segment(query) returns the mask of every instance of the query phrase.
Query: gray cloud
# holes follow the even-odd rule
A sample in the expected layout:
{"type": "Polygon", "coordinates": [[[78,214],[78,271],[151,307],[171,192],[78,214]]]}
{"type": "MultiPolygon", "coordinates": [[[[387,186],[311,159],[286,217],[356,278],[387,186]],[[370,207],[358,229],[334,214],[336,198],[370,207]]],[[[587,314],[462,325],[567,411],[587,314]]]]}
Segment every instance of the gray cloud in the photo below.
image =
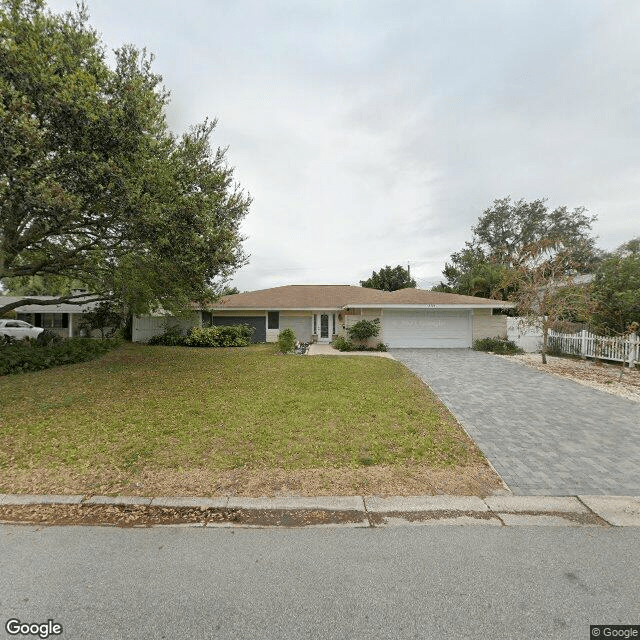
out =
{"type": "MultiPolygon", "coordinates": [[[[383,265],[413,262],[412,270],[424,283],[437,280],[446,259],[470,237],[470,227],[494,198],[510,194],[515,198],[548,197],[551,205],[584,206],[600,217],[596,227],[602,247],[611,249],[640,232],[636,201],[640,186],[640,148],[637,143],[640,120],[640,5],[632,0],[442,2],[248,2],[88,0],[93,22],[110,48],[129,41],[156,53],[156,66],[174,96],[168,118],[176,132],[208,116],[220,118],[215,143],[226,146],[238,180],[254,195],[254,206],[244,226],[251,262],[234,277],[241,290],[289,283],[355,283],[383,265]]],[[[72,8],[73,0],[56,0],[49,5],[55,10],[72,8]]]]}

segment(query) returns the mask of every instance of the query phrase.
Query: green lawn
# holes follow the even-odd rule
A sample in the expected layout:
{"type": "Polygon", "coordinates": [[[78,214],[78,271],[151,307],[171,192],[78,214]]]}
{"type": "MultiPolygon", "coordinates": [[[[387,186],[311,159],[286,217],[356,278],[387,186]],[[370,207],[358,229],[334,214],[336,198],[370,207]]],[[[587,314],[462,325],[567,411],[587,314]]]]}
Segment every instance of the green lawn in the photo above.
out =
{"type": "Polygon", "coordinates": [[[109,469],[135,474],[142,469],[187,470],[280,469],[284,470],[353,468],[374,465],[418,464],[440,469],[482,463],[481,454],[431,392],[402,365],[389,359],[370,357],[310,357],[277,355],[270,344],[231,349],[201,349],[127,344],[96,361],[0,378],[0,491],[3,471],[58,468],[82,470],[109,469]]]}

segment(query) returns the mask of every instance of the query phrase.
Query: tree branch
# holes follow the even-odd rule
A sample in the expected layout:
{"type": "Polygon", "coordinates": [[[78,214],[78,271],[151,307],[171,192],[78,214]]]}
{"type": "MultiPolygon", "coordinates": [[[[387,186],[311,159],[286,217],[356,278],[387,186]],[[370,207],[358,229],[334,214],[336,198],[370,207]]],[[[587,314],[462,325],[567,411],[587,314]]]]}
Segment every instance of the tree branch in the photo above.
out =
{"type": "Polygon", "coordinates": [[[28,305],[40,305],[44,306],[55,305],[65,303],[73,303],[73,301],[77,301],[83,304],[110,300],[115,298],[110,292],[109,294],[79,294],[56,297],[58,298],[44,299],[27,296],[13,302],[0,305],[0,316],[7,312],[20,307],[28,305]],[[82,301],[77,299],[82,298],[82,301]]]}

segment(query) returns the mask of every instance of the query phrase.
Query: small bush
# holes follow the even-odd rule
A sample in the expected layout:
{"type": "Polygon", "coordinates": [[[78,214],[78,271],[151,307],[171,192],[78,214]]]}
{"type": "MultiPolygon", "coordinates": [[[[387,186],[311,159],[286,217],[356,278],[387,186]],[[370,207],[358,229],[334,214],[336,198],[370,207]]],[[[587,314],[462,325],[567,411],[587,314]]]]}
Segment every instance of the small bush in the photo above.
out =
{"type": "Polygon", "coordinates": [[[185,337],[181,332],[179,326],[177,326],[167,328],[163,334],[151,337],[147,344],[154,346],[156,345],[169,346],[185,346],[185,337]]]}
{"type": "Polygon", "coordinates": [[[0,375],[4,375],[38,370],[95,359],[120,345],[121,341],[117,339],[95,340],[88,338],[72,338],[46,345],[40,345],[36,340],[15,342],[3,345],[0,349],[0,375]]]}
{"type": "Polygon", "coordinates": [[[365,342],[370,338],[377,336],[380,330],[380,322],[378,318],[373,319],[375,320],[360,320],[350,327],[347,328],[347,332],[351,340],[355,340],[365,342]]]}
{"type": "Polygon", "coordinates": [[[563,351],[561,346],[560,341],[556,341],[550,338],[547,345],[546,351],[546,355],[557,357],[561,357],[561,356],[565,355],[563,351]]]}
{"type": "Polygon", "coordinates": [[[380,342],[376,345],[375,350],[378,351],[383,352],[387,352],[388,350],[387,344],[380,342]]]}
{"type": "Polygon", "coordinates": [[[336,349],[343,352],[352,351],[357,348],[353,344],[353,343],[343,336],[338,336],[332,341],[332,346],[336,349]]]}
{"type": "Polygon", "coordinates": [[[38,335],[35,341],[37,345],[42,346],[50,346],[54,344],[60,344],[64,339],[60,335],[46,329],[38,335]]]}
{"type": "Polygon", "coordinates": [[[505,338],[497,337],[493,338],[482,338],[473,342],[473,349],[479,351],[491,352],[503,355],[512,355],[524,353],[524,350],[520,348],[512,341],[505,338]]]}
{"type": "Polygon", "coordinates": [[[295,334],[292,329],[287,328],[280,331],[277,342],[278,344],[278,350],[283,353],[287,353],[292,352],[295,348],[296,342],[296,338],[295,334]]]}

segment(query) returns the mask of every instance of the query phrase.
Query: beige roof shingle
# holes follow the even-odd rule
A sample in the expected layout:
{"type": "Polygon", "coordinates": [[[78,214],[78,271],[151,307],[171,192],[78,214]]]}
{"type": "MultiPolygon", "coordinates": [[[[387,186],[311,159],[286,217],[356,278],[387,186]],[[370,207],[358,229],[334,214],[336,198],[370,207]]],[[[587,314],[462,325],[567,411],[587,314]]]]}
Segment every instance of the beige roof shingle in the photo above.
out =
{"type": "Polygon", "coordinates": [[[364,305],[468,305],[493,307],[510,306],[509,304],[501,301],[483,298],[408,288],[390,292],[350,285],[289,285],[273,288],[224,296],[219,304],[212,305],[211,309],[328,309],[364,305]]]}

